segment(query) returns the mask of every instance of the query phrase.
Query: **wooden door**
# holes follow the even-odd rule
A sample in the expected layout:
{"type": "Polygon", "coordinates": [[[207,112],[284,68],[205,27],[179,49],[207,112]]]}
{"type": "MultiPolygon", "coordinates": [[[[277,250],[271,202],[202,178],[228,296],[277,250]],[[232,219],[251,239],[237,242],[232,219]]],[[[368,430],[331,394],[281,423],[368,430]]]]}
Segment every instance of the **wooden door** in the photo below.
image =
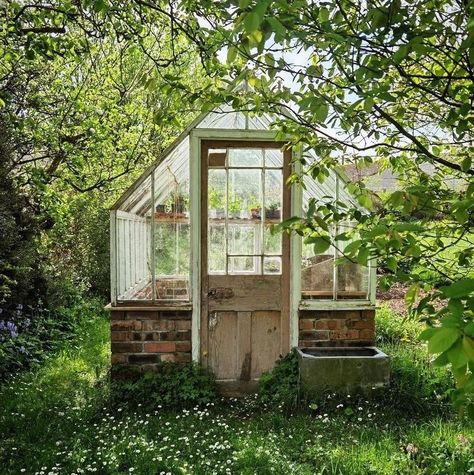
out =
{"type": "Polygon", "coordinates": [[[271,370],[279,356],[289,351],[289,239],[287,234],[270,232],[273,226],[289,216],[290,200],[289,189],[286,185],[290,164],[290,151],[281,152],[281,143],[265,142],[205,141],[201,148],[202,172],[201,261],[202,271],[201,345],[201,360],[213,370],[218,380],[225,383],[229,392],[241,392],[254,389],[262,372],[271,370]]]}

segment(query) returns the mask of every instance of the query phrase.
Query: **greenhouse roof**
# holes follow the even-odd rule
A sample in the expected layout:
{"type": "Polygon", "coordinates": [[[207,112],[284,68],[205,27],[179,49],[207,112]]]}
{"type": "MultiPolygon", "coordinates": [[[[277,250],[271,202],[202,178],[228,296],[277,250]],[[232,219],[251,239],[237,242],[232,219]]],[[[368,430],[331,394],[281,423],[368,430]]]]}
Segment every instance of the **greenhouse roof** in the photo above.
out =
{"type": "MultiPolygon", "coordinates": [[[[152,165],[148,167],[136,181],[120,198],[111,209],[143,216],[152,209],[151,202],[153,194],[155,195],[155,203],[160,203],[170,194],[171,190],[187,192],[189,185],[190,132],[195,129],[204,129],[237,130],[247,131],[252,130],[270,130],[272,125],[275,121],[275,116],[269,114],[255,115],[233,110],[229,105],[223,105],[213,111],[200,116],[190,123],[171,145],[167,147],[152,165]]],[[[305,203],[311,197],[323,198],[333,196],[337,178],[336,173],[331,173],[322,184],[305,175],[304,183],[305,187],[304,198],[305,203]]],[[[345,189],[341,187],[339,200],[353,204],[353,199],[345,189]]],[[[316,152],[309,150],[306,154],[306,158],[309,162],[317,160],[316,152]]]]}

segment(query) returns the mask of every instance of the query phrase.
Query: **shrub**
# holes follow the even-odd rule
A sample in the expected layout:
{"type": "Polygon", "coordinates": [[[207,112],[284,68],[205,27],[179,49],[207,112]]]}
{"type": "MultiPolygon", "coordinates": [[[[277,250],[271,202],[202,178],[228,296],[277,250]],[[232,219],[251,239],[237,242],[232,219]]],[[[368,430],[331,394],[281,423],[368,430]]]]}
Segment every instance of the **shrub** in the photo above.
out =
{"type": "Polygon", "coordinates": [[[258,398],[261,403],[273,407],[273,406],[285,409],[291,409],[296,407],[298,403],[299,389],[299,377],[298,358],[295,348],[289,354],[277,361],[274,368],[271,372],[262,374],[260,381],[260,388],[258,398]]]}
{"type": "Polygon", "coordinates": [[[99,300],[80,301],[72,308],[62,308],[52,311],[39,307],[24,307],[19,303],[15,310],[0,308],[0,382],[4,382],[16,373],[41,362],[48,356],[64,346],[65,342],[75,338],[80,332],[84,322],[95,318],[103,312],[102,304],[99,300]]]}
{"type": "Polygon", "coordinates": [[[420,342],[418,337],[422,329],[420,322],[407,317],[403,318],[396,314],[387,306],[382,306],[376,313],[377,343],[390,357],[391,376],[390,387],[385,393],[384,399],[388,407],[412,414],[428,413],[434,409],[443,410],[449,398],[449,394],[454,385],[451,375],[447,369],[434,366],[424,344],[420,342]]]}
{"type": "Polygon", "coordinates": [[[160,406],[169,409],[180,409],[190,407],[194,405],[210,403],[217,398],[217,388],[214,376],[209,370],[195,363],[183,364],[164,362],[158,365],[156,371],[152,372],[130,374],[127,381],[112,381],[111,386],[111,403],[115,406],[141,407],[145,410],[153,410],[160,406]]]}

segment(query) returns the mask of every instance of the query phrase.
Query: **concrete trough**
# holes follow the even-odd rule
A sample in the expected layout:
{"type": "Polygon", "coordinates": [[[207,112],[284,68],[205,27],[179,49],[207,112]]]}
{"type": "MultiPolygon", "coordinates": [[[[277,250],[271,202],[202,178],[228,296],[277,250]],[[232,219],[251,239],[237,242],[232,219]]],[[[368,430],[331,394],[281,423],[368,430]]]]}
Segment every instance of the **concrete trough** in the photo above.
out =
{"type": "Polygon", "coordinates": [[[323,347],[321,348],[297,348],[299,362],[300,382],[303,394],[310,395],[319,395],[326,392],[331,392],[347,394],[361,393],[368,396],[375,390],[389,386],[390,372],[389,357],[376,347],[323,347]]]}

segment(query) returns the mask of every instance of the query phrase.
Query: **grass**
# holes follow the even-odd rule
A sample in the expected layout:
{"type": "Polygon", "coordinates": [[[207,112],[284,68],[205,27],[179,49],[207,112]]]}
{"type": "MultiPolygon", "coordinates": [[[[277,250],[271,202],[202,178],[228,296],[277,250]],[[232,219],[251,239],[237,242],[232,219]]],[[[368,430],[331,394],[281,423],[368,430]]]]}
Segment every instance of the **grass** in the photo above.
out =
{"type": "Polygon", "coordinates": [[[255,398],[221,401],[179,411],[170,411],[158,406],[151,411],[142,410],[139,401],[135,408],[124,409],[109,405],[107,377],[109,348],[108,321],[102,316],[84,324],[82,339],[68,345],[38,369],[18,376],[0,389],[0,473],[5,474],[73,474],[83,473],[116,474],[289,474],[464,474],[474,470],[474,429],[468,422],[452,413],[442,396],[432,394],[433,389],[441,394],[452,384],[449,375],[442,371],[433,373],[423,347],[414,339],[419,329],[415,322],[399,320],[395,323],[387,309],[379,312],[379,343],[393,358],[394,381],[386,400],[369,402],[348,397],[327,399],[325,403],[288,413],[277,407],[263,406],[255,398]]]}

